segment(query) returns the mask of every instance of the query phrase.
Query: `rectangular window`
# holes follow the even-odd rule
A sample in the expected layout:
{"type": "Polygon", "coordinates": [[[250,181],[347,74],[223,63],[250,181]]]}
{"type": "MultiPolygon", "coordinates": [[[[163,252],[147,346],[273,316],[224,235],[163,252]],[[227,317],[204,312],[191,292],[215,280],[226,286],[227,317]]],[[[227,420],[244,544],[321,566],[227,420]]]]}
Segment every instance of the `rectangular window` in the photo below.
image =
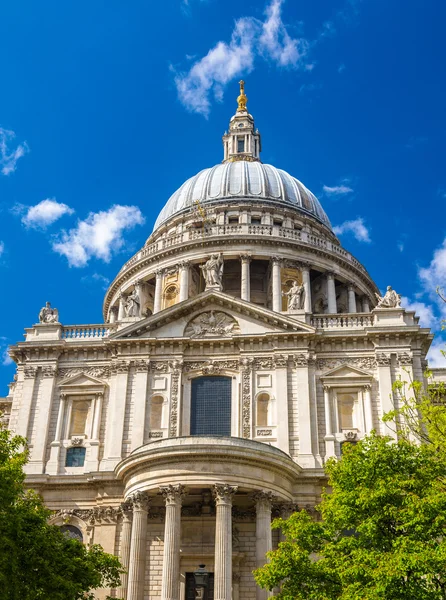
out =
{"type": "Polygon", "coordinates": [[[200,377],[192,380],[190,432],[191,435],[208,435],[231,436],[231,393],[232,381],[230,377],[208,376],[210,377],[200,377]]]}
{"type": "Polygon", "coordinates": [[[254,225],[260,225],[261,223],[261,218],[253,217],[251,219],[251,224],[254,225]]]}
{"type": "Polygon", "coordinates": [[[70,431],[69,433],[70,437],[74,435],[82,435],[86,434],[86,429],[87,419],[89,411],[90,405],[90,401],[78,401],[73,401],[71,415],[70,431]]]}
{"type": "Polygon", "coordinates": [[[239,153],[243,153],[245,150],[245,142],[244,138],[238,138],[237,141],[237,152],[239,153]]]}
{"type": "Polygon", "coordinates": [[[67,467],[83,467],[85,462],[86,449],[82,447],[71,447],[67,449],[66,458],[66,463],[65,463],[67,467]]]}
{"type": "Polygon", "coordinates": [[[239,224],[239,218],[237,217],[229,217],[228,220],[228,224],[233,225],[239,224]]]}

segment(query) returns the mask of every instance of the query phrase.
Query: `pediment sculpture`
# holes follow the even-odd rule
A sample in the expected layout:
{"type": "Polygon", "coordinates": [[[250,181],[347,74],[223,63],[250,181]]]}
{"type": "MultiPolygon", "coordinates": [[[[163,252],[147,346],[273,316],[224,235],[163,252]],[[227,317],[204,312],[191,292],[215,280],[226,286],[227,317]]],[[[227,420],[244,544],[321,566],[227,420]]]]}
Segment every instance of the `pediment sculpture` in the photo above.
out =
{"type": "Polygon", "coordinates": [[[59,316],[57,308],[52,308],[50,302],[46,302],[45,306],[40,310],[39,315],[39,322],[42,324],[51,324],[59,322],[59,316]]]}
{"type": "Polygon", "coordinates": [[[401,307],[401,295],[394,291],[391,286],[387,286],[387,290],[384,296],[380,296],[379,294],[375,293],[378,300],[377,308],[397,308],[401,307]]]}
{"type": "Polygon", "coordinates": [[[200,337],[227,337],[235,333],[239,333],[240,329],[236,320],[227,313],[211,311],[200,314],[189,322],[185,329],[184,334],[187,337],[195,338],[200,337]]]}

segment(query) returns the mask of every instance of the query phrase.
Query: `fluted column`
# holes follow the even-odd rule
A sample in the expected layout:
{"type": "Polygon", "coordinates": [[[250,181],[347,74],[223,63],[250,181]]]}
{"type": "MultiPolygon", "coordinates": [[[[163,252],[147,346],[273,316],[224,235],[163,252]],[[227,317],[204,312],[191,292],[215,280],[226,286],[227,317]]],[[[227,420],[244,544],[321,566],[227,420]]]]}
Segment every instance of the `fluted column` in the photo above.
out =
{"type": "Polygon", "coordinates": [[[179,302],[181,302],[188,299],[189,291],[189,282],[190,266],[190,262],[184,261],[179,264],[180,276],[180,285],[179,298],[179,302]]]}
{"type": "Polygon", "coordinates": [[[302,275],[303,283],[305,291],[305,299],[304,306],[305,312],[310,313],[312,312],[312,298],[311,293],[310,270],[310,266],[306,264],[302,264],[302,275]]]}
{"type": "Polygon", "coordinates": [[[135,492],[129,499],[133,505],[133,525],[131,531],[130,553],[129,557],[128,580],[127,600],[143,600],[145,576],[146,548],[147,522],[148,514],[149,498],[145,492],[135,492]]]}
{"type": "Polygon", "coordinates": [[[367,296],[363,296],[362,301],[362,308],[363,312],[370,312],[370,309],[369,300],[367,296]]]}
{"type": "MultiPolygon", "coordinates": [[[[256,505],[256,568],[262,567],[267,561],[266,553],[272,550],[272,541],[271,520],[272,502],[274,495],[270,492],[266,492],[262,491],[254,494],[254,498],[256,505]]],[[[256,600],[264,600],[272,594],[268,590],[256,587],[256,600]]]]}
{"type": "Polygon", "coordinates": [[[327,288],[328,304],[328,308],[327,312],[333,314],[337,313],[336,293],[335,286],[335,274],[331,272],[326,272],[327,282],[327,288]]]}
{"type": "Polygon", "coordinates": [[[154,300],[153,315],[161,310],[162,298],[162,288],[163,270],[156,270],[156,276],[155,289],[154,300]]]}
{"type": "Polygon", "coordinates": [[[366,384],[363,389],[364,389],[364,408],[365,416],[366,434],[370,434],[373,428],[373,417],[371,397],[371,384],[366,384]]]}
{"type": "Polygon", "coordinates": [[[165,499],[166,507],[163,561],[161,600],[179,600],[180,588],[180,552],[181,530],[181,515],[182,497],[185,495],[184,486],[179,484],[159,487],[165,499]]]}
{"type": "Polygon", "coordinates": [[[122,566],[125,570],[125,572],[121,574],[121,586],[117,590],[117,597],[126,600],[127,598],[128,574],[130,555],[131,542],[132,522],[132,516],[133,514],[131,502],[126,502],[121,504],[122,524],[120,546],[120,561],[122,566]]]}
{"type": "Polygon", "coordinates": [[[250,268],[251,256],[247,254],[240,255],[241,263],[241,299],[243,300],[250,301],[250,268]]]}
{"type": "Polygon", "coordinates": [[[214,600],[231,600],[232,596],[232,497],[237,491],[238,487],[225,484],[215,484],[213,489],[216,506],[216,524],[215,547],[214,572],[214,600]]]}
{"type": "Polygon", "coordinates": [[[349,285],[348,288],[348,309],[349,313],[357,313],[356,297],[353,285],[349,285]]]}
{"type": "Polygon", "coordinates": [[[272,303],[272,309],[277,312],[281,312],[282,308],[282,300],[281,277],[281,260],[277,257],[272,257],[272,296],[273,294],[272,303]]]}
{"type": "Polygon", "coordinates": [[[119,299],[118,317],[118,321],[122,321],[122,320],[126,315],[125,307],[126,301],[126,297],[124,294],[120,294],[119,299]]]}

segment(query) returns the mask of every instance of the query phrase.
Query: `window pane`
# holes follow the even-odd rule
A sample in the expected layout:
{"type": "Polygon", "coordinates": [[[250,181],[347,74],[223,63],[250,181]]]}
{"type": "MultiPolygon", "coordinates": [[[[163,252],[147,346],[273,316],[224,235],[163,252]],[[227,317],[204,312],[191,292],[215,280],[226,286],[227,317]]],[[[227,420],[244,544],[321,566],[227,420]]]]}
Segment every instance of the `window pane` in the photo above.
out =
{"type": "Polygon", "coordinates": [[[232,383],[230,377],[201,377],[192,380],[191,416],[190,431],[191,435],[214,435],[231,436],[231,387],[232,383]]]}
{"type": "Polygon", "coordinates": [[[86,449],[81,447],[72,447],[68,449],[66,455],[66,463],[65,463],[67,467],[83,467],[85,460],[86,449]]]}
{"type": "Polygon", "coordinates": [[[88,413],[90,403],[84,401],[80,402],[76,401],[77,402],[73,402],[71,419],[70,436],[75,435],[81,435],[85,434],[86,424],[88,413]]]}
{"type": "Polygon", "coordinates": [[[244,139],[240,139],[240,137],[237,141],[237,152],[241,153],[244,152],[245,148],[245,144],[244,139]]]}
{"type": "Polygon", "coordinates": [[[76,539],[82,542],[83,541],[83,537],[82,533],[78,527],[71,525],[62,525],[61,527],[60,525],[60,530],[69,538],[76,539]]]}

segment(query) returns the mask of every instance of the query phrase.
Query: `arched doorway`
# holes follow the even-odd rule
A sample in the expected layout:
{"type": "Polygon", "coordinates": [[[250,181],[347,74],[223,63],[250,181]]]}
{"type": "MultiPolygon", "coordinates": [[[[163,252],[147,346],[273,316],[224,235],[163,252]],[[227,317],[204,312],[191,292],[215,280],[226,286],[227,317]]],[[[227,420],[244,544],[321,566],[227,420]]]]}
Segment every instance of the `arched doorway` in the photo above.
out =
{"type": "Polygon", "coordinates": [[[231,377],[217,376],[205,376],[192,379],[191,404],[190,435],[212,435],[231,436],[231,390],[232,384],[231,377]]]}

